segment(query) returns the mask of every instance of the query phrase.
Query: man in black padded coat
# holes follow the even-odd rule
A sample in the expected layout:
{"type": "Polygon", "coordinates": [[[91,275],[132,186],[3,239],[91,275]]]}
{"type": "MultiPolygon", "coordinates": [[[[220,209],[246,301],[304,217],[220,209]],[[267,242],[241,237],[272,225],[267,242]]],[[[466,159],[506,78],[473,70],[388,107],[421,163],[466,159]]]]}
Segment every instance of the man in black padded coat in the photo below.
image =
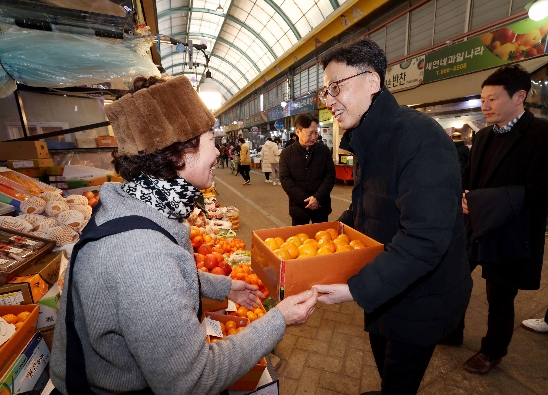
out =
{"type": "Polygon", "coordinates": [[[325,145],[317,142],[319,120],[308,113],[298,115],[296,122],[296,128],[297,138],[295,143],[283,149],[279,160],[280,172],[280,182],[289,199],[289,213],[292,218],[292,226],[311,223],[328,222],[328,217],[331,212],[331,203],[330,194],[335,184],[335,169],[330,149],[325,145]]]}
{"type": "Polygon", "coordinates": [[[456,147],[437,121],[421,113],[399,104],[384,85],[386,62],[385,53],[372,40],[362,39],[335,49],[322,59],[325,87],[320,96],[344,132],[340,147],[354,153],[354,182],[351,211],[354,228],[385,245],[384,251],[380,253],[345,284],[317,285],[318,291],[324,293],[318,300],[330,304],[355,300],[365,311],[365,328],[369,333],[370,343],[381,379],[383,395],[416,393],[438,341],[456,327],[469,302],[472,284],[466,253],[466,236],[463,223],[461,179],[456,147]]]}

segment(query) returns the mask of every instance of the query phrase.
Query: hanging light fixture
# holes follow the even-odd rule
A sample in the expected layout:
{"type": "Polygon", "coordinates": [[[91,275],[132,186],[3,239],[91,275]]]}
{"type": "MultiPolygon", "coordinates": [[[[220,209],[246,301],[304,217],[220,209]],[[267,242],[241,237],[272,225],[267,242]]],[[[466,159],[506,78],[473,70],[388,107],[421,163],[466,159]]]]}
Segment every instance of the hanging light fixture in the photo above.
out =
{"type": "Polygon", "coordinates": [[[529,7],[528,14],[529,18],[535,21],[539,21],[547,17],[548,17],[548,0],[537,0],[529,7]]]}
{"type": "Polygon", "coordinates": [[[221,5],[219,1],[219,4],[217,8],[216,7],[216,12],[224,14],[224,9],[221,5]]]}
{"type": "Polygon", "coordinates": [[[204,82],[200,85],[199,90],[199,95],[206,105],[210,110],[215,110],[221,106],[221,94],[219,85],[213,81],[211,71],[210,73],[209,68],[206,72],[206,77],[204,82]]]}

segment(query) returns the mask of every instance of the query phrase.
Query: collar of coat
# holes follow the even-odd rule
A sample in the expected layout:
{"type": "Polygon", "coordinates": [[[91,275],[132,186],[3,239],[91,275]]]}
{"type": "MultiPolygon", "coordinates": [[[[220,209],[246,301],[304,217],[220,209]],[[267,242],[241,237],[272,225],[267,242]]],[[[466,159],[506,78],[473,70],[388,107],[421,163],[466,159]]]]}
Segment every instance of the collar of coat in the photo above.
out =
{"type": "Polygon", "coordinates": [[[387,120],[391,119],[393,115],[400,107],[396,100],[385,86],[374,98],[372,103],[362,118],[359,125],[354,129],[349,129],[344,133],[339,146],[342,149],[355,153],[356,146],[352,143],[353,135],[359,135],[360,143],[368,145],[375,141],[381,131],[385,128],[387,120]]]}

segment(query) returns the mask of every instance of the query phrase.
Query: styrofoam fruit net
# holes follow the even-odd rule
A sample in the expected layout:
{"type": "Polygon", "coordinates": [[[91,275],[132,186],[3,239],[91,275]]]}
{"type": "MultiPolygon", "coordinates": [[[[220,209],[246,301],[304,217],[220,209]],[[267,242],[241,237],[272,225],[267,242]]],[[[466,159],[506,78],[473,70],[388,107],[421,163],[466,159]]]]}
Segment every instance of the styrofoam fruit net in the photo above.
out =
{"type": "Polygon", "coordinates": [[[40,214],[44,213],[47,202],[39,197],[32,197],[20,203],[20,211],[25,214],[40,214]]]}
{"type": "Polygon", "coordinates": [[[88,198],[82,195],[70,195],[66,198],[66,202],[69,204],[87,205],[88,203],[88,198]]]}
{"type": "Polygon", "coordinates": [[[0,216],[0,226],[5,228],[24,233],[30,232],[34,227],[28,222],[24,220],[17,217],[0,216]]]}
{"type": "Polygon", "coordinates": [[[64,199],[61,195],[60,193],[48,191],[40,194],[40,198],[41,198],[47,202],[51,201],[52,200],[60,200],[64,201],[64,199]]]}
{"type": "Polygon", "coordinates": [[[46,218],[46,219],[38,224],[34,227],[34,231],[45,232],[47,233],[48,229],[59,225],[58,224],[56,218],[46,218]]]}
{"type": "Polygon", "coordinates": [[[71,210],[75,210],[81,212],[84,216],[84,218],[86,221],[90,219],[92,213],[92,209],[90,205],[69,204],[69,209],[71,210]]]}
{"type": "Polygon", "coordinates": [[[67,225],[74,229],[79,230],[83,225],[85,221],[84,214],[79,211],[75,210],[67,210],[60,213],[57,217],[57,222],[61,225],[67,225]]]}
{"type": "Polygon", "coordinates": [[[16,217],[22,219],[30,223],[33,227],[37,225],[39,223],[45,220],[47,217],[37,214],[23,214],[16,217]]]}
{"type": "Polygon", "coordinates": [[[51,200],[46,204],[45,213],[50,217],[57,217],[60,213],[64,211],[69,210],[69,207],[67,203],[63,201],[51,200]]]}
{"type": "Polygon", "coordinates": [[[47,234],[48,233],[44,232],[34,231],[35,232],[31,232],[30,234],[37,237],[44,238],[48,239],[47,234]]]}
{"type": "Polygon", "coordinates": [[[63,225],[61,226],[57,226],[49,229],[48,234],[48,238],[55,241],[57,246],[61,246],[73,243],[77,241],[79,237],[78,233],[73,229],[69,226],[63,225]]]}

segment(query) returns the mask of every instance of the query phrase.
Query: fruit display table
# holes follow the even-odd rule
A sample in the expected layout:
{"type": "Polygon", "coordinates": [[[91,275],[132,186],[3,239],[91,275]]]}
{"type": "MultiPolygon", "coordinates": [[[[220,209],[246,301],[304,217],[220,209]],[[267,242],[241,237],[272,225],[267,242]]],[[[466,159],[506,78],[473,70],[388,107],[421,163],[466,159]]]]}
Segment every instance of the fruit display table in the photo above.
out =
{"type": "Polygon", "coordinates": [[[353,181],[353,166],[350,166],[342,164],[337,164],[335,165],[336,173],[336,179],[339,179],[343,181],[346,184],[348,180],[353,181]]]}

